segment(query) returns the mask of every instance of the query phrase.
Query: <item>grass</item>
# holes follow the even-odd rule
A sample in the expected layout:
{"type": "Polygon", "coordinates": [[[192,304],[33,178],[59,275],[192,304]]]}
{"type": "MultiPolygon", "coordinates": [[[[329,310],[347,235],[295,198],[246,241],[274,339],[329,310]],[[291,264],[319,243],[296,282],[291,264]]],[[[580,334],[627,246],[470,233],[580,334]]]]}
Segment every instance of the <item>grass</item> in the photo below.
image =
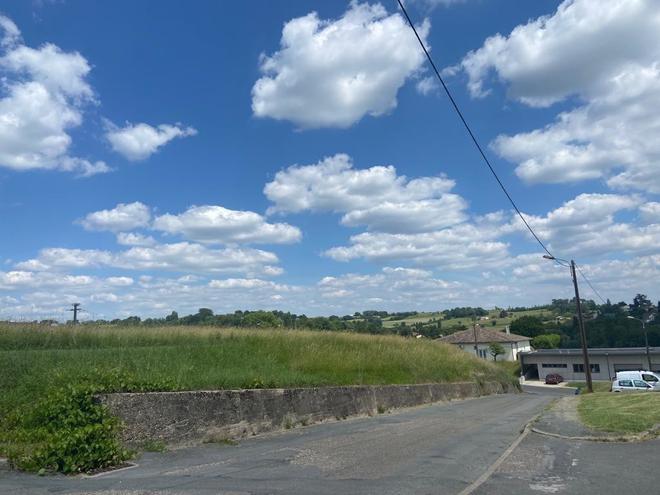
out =
{"type": "MultiPolygon", "coordinates": [[[[0,455],[8,447],[12,426],[6,418],[17,411],[28,411],[52,392],[65,387],[88,386],[94,378],[111,372],[115,377],[130,376],[133,385],[166,383],[168,389],[180,390],[330,386],[337,385],[397,384],[495,380],[508,383],[513,381],[504,369],[472,357],[460,350],[437,342],[388,336],[277,330],[218,329],[210,327],[117,328],[113,327],[44,327],[11,325],[0,327],[0,455]]],[[[122,388],[121,382],[112,386],[122,388]]]]}
{"type": "MultiPolygon", "coordinates": [[[[383,327],[390,328],[397,326],[403,321],[408,325],[412,325],[420,322],[425,323],[434,320],[442,320],[442,327],[445,331],[456,325],[462,324],[471,329],[472,321],[470,316],[446,319],[443,319],[443,314],[439,312],[433,313],[422,313],[400,320],[395,320],[383,319],[383,327]]],[[[502,318],[499,317],[500,310],[490,310],[488,313],[489,320],[477,321],[483,326],[496,330],[502,330],[514,320],[523,316],[536,316],[542,319],[551,319],[554,315],[553,311],[541,309],[534,309],[509,313],[508,317],[502,318]],[[492,325],[492,320],[496,320],[496,326],[492,325]]]]}
{"type": "Polygon", "coordinates": [[[660,393],[647,392],[618,394],[610,393],[596,393],[581,396],[578,410],[581,420],[588,426],[600,430],[617,433],[628,434],[640,433],[650,430],[660,423],[660,393]]]}
{"type": "MultiPolygon", "coordinates": [[[[605,382],[601,381],[592,381],[593,391],[596,392],[610,392],[611,383],[609,381],[605,382]]],[[[581,393],[585,393],[587,388],[586,382],[568,382],[568,387],[575,387],[581,389],[581,393]]]]}

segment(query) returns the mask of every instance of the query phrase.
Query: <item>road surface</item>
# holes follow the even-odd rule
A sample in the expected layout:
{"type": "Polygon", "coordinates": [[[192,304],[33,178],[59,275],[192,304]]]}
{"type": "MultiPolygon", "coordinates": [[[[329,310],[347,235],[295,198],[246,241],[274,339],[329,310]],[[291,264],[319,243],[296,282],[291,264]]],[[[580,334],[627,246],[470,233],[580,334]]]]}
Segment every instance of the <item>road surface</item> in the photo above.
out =
{"type": "MultiPolygon", "coordinates": [[[[237,446],[211,445],[163,453],[148,453],[138,460],[138,467],[93,478],[54,476],[41,477],[13,472],[0,473],[0,493],[4,495],[79,494],[88,493],[110,495],[311,494],[456,494],[471,486],[503,453],[519,436],[521,429],[559,394],[570,392],[550,389],[530,388],[536,393],[501,395],[427,406],[377,416],[323,424],[244,440],[237,446]]],[[[590,489],[583,477],[606,472],[608,468],[593,465],[592,458],[612,462],[611,455],[619,455],[610,444],[576,445],[530,434],[474,493],[577,493],[571,487],[579,487],[582,493],[609,493],[590,489]]],[[[643,448],[647,456],[658,458],[657,444],[647,443],[643,448]]],[[[622,454],[632,456],[637,446],[624,445],[628,450],[622,454]]],[[[636,493],[628,483],[626,493],[636,493]]],[[[655,467],[643,465],[653,474],[655,467]]]]}

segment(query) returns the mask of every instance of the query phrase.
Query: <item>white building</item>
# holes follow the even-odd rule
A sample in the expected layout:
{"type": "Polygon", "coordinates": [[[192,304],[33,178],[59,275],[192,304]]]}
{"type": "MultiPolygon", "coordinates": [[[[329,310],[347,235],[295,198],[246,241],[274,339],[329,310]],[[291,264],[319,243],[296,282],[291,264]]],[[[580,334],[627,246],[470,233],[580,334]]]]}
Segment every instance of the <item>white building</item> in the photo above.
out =
{"type": "MultiPolygon", "coordinates": [[[[559,374],[567,381],[585,381],[583,353],[581,349],[540,349],[535,351],[520,354],[521,368],[525,378],[545,380],[546,374],[559,374]]],[[[648,356],[645,348],[588,348],[588,353],[593,380],[613,380],[617,371],[640,370],[645,370],[649,368],[649,355],[651,359],[651,371],[660,371],[660,348],[650,348],[648,356]]]]}
{"type": "Polygon", "coordinates": [[[440,341],[458,346],[461,349],[484,359],[492,359],[489,348],[491,344],[496,343],[501,344],[505,351],[505,354],[497,356],[497,360],[517,361],[519,352],[530,352],[532,349],[529,337],[511,334],[507,327],[506,331],[501,331],[490,329],[477,325],[475,329],[470,329],[454,333],[441,338],[440,341]],[[476,352],[475,349],[475,340],[476,342],[476,352]]]}

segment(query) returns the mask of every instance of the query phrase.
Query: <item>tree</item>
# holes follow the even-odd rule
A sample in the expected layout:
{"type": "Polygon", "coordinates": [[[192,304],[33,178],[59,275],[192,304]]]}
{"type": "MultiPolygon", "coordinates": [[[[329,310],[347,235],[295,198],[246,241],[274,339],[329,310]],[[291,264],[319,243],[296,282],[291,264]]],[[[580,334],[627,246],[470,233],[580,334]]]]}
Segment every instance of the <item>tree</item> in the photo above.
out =
{"type": "Polygon", "coordinates": [[[494,342],[489,345],[489,351],[490,353],[493,357],[494,361],[496,361],[498,355],[502,355],[506,352],[504,348],[500,343],[494,342]]]}
{"type": "Polygon", "coordinates": [[[272,328],[282,327],[282,320],[271,312],[263,311],[255,311],[245,314],[243,321],[243,326],[249,327],[272,328]]]}
{"type": "Polygon", "coordinates": [[[170,315],[166,316],[165,319],[166,323],[170,324],[174,324],[178,323],[179,317],[178,318],[178,314],[176,311],[172,311],[170,315]]]}
{"type": "Polygon", "coordinates": [[[558,334],[543,334],[535,337],[531,340],[531,345],[536,349],[554,349],[559,347],[561,339],[561,336],[558,334]]]}
{"type": "Polygon", "coordinates": [[[637,294],[633,300],[633,303],[631,307],[630,314],[636,318],[645,319],[655,310],[655,307],[645,294],[637,294]]]}
{"type": "Polygon", "coordinates": [[[512,333],[524,336],[533,337],[540,335],[544,332],[544,326],[542,321],[538,317],[532,316],[522,316],[512,321],[510,325],[510,331],[512,333]]]}

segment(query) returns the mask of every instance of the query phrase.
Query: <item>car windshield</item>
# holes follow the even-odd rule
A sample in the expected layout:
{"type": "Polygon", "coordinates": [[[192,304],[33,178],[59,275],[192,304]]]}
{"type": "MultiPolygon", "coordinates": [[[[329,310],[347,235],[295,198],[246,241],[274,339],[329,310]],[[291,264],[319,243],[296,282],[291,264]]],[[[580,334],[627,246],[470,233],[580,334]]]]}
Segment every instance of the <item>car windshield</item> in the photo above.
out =
{"type": "Polygon", "coordinates": [[[650,374],[642,374],[642,379],[647,382],[658,382],[658,378],[654,375],[650,374]]]}

